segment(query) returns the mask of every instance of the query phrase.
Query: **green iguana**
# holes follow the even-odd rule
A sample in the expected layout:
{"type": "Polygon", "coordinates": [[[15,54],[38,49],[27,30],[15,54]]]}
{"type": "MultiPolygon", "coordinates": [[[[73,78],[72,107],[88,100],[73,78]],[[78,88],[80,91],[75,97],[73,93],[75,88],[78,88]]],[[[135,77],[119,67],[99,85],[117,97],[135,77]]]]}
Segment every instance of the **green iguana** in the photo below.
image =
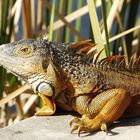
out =
{"type": "Polygon", "coordinates": [[[35,115],[51,115],[55,113],[56,108],[56,104],[60,107],[65,110],[71,111],[75,111],[82,115],[82,118],[74,117],[70,123],[72,127],[71,133],[72,132],[77,130],[79,135],[82,132],[92,132],[100,129],[107,132],[107,127],[120,118],[128,108],[128,115],[140,115],[139,101],[140,87],[140,67],[135,65],[124,66],[122,61],[117,61],[115,62],[113,57],[104,59],[99,62],[100,63],[91,64],[84,61],[83,60],[81,55],[77,53],[73,46],[85,46],[90,44],[85,41],[81,43],[68,43],[70,44],[48,42],[47,40],[28,40],[22,40],[17,42],[6,44],[0,46],[0,64],[14,74],[22,79],[31,86],[35,93],[38,93],[41,98],[43,99],[44,105],[35,115]]]}

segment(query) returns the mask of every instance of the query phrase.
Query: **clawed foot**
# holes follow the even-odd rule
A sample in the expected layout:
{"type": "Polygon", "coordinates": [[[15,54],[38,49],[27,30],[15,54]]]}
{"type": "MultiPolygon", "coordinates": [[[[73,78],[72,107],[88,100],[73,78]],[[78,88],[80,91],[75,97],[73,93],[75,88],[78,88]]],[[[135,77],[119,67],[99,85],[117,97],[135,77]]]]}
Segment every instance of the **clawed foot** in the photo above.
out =
{"type": "Polygon", "coordinates": [[[101,130],[106,132],[107,134],[107,126],[105,122],[103,121],[102,121],[95,119],[90,119],[85,115],[83,115],[81,119],[77,117],[75,117],[71,120],[70,125],[72,127],[71,132],[72,134],[75,130],[76,131],[78,132],[78,136],[80,136],[81,133],[84,133],[93,132],[99,129],[101,129],[101,130]]]}

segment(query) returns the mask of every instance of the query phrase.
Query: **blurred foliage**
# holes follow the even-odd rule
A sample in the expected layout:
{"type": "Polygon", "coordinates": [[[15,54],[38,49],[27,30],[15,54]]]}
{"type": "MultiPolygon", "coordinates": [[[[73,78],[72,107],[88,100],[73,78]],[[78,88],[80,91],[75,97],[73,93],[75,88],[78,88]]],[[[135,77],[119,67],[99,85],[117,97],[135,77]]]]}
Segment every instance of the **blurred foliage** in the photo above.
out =
{"type": "MultiPolygon", "coordinates": [[[[140,53],[140,33],[138,27],[133,36],[133,32],[125,36],[124,35],[111,43],[110,42],[111,38],[116,35],[136,26],[140,26],[140,0],[106,0],[77,0],[79,1],[71,0],[30,0],[0,0],[0,44],[8,43],[22,39],[31,38],[39,39],[40,38],[44,38],[55,41],[62,42],[68,42],[77,41],[85,39],[89,39],[91,36],[91,31],[93,34],[93,39],[96,44],[96,48],[98,52],[105,47],[103,46],[107,44],[107,49],[106,53],[102,53],[102,57],[105,57],[105,55],[122,55],[124,54],[127,58],[128,61],[134,53],[137,57],[140,53]]],[[[13,96],[12,91],[19,92],[23,91],[23,94],[14,99],[7,98],[8,102],[4,105],[0,104],[1,107],[0,112],[0,123],[1,127],[8,125],[12,123],[31,116],[33,115],[37,107],[38,101],[36,96],[32,95],[32,91],[25,87],[21,90],[14,91],[15,89],[22,88],[22,82],[19,82],[17,78],[5,70],[4,68],[0,67],[0,98],[5,98],[9,95],[13,96]]]]}

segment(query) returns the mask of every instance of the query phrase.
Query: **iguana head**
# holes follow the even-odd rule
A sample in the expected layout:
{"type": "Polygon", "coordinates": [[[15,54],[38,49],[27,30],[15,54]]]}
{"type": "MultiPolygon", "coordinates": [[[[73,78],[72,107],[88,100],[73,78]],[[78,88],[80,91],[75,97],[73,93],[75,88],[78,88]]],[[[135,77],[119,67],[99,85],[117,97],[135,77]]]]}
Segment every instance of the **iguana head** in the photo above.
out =
{"type": "Polygon", "coordinates": [[[47,92],[45,93],[49,95],[47,96],[52,96],[52,95],[54,91],[53,85],[50,80],[45,79],[47,68],[49,65],[49,53],[47,45],[48,42],[47,41],[39,40],[33,40],[29,39],[31,40],[22,40],[18,42],[11,43],[2,45],[0,47],[0,65],[1,65],[20,78],[31,85],[35,93],[36,92],[47,92]]]}
{"type": "Polygon", "coordinates": [[[55,71],[53,71],[53,68],[51,64],[50,59],[49,47],[50,45],[47,40],[34,40],[28,39],[30,40],[20,40],[22,41],[6,44],[4,44],[0,46],[0,65],[7,69],[14,74],[25,81],[26,83],[30,84],[35,93],[39,93],[39,94],[45,103],[49,108],[50,112],[48,113],[53,114],[55,111],[55,104],[53,98],[56,94],[56,91],[59,90],[56,78],[55,71]],[[47,105],[46,101],[50,103],[47,105]],[[46,96],[48,96],[51,98],[47,98],[46,96]],[[46,98],[43,97],[44,94],[45,96],[46,98]],[[50,111],[50,107],[51,105],[51,109],[50,111]]]}
{"type": "Polygon", "coordinates": [[[14,74],[17,75],[25,80],[29,77],[31,76],[29,75],[38,74],[44,72],[44,71],[48,64],[48,48],[43,46],[43,41],[29,40],[20,40],[22,41],[6,44],[0,46],[0,65],[1,65],[10,71],[14,74]]]}

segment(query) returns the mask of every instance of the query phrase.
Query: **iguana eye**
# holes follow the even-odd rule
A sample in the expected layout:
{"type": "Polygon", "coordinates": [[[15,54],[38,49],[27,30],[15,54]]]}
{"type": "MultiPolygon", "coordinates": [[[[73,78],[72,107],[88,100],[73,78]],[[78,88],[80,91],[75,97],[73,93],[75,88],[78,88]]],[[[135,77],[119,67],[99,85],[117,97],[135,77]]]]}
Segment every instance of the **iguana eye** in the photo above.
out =
{"type": "Polygon", "coordinates": [[[16,53],[18,56],[27,57],[31,56],[33,51],[33,47],[31,46],[21,46],[19,49],[18,47],[16,53]]]}
{"type": "Polygon", "coordinates": [[[28,48],[24,48],[20,50],[24,53],[28,53],[29,49],[28,48]]]}

